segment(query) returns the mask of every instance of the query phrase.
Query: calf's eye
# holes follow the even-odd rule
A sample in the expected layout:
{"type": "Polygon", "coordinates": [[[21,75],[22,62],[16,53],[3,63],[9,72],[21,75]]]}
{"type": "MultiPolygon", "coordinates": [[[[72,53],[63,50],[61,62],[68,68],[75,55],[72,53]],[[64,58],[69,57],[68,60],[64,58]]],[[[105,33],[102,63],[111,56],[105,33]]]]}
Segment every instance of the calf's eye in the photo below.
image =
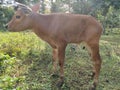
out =
{"type": "Polygon", "coordinates": [[[20,19],[20,16],[16,16],[17,19],[20,19]]]}

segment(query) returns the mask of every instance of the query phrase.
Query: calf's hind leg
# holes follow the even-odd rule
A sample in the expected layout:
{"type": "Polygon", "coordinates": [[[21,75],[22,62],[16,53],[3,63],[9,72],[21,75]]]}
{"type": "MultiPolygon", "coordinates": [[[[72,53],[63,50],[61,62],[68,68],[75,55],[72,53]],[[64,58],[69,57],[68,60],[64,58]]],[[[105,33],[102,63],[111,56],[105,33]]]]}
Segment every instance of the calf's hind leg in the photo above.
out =
{"type": "Polygon", "coordinates": [[[99,43],[91,43],[87,44],[89,46],[91,53],[91,55],[93,63],[93,80],[94,78],[92,90],[95,90],[98,83],[99,73],[100,75],[101,63],[102,63],[101,58],[99,52],[99,43]]]}

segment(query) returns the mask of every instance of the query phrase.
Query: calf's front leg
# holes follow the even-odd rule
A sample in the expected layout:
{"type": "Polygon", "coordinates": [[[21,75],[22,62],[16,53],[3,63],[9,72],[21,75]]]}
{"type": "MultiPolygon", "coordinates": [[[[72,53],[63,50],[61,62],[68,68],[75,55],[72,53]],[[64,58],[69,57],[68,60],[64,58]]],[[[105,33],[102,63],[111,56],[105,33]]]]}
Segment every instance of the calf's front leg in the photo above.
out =
{"type": "Polygon", "coordinates": [[[58,54],[58,49],[56,48],[54,49],[53,47],[53,53],[52,51],[53,57],[52,55],[53,59],[53,72],[52,76],[58,76],[57,73],[57,66],[58,54]]]}
{"type": "Polygon", "coordinates": [[[61,87],[63,85],[64,81],[64,65],[65,53],[65,49],[67,45],[61,45],[58,49],[58,57],[59,63],[58,61],[60,68],[60,78],[58,82],[57,86],[61,87]]]}

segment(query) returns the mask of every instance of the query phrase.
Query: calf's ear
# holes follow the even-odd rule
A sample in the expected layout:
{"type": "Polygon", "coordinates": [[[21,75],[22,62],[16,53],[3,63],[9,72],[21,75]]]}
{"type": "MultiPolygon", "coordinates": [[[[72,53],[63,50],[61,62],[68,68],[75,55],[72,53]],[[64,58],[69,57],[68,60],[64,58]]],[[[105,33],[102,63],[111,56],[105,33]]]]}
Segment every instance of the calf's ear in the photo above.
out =
{"type": "Polygon", "coordinates": [[[36,3],[38,4],[33,5],[31,8],[33,12],[39,12],[40,7],[40,3],[36,3]]]}

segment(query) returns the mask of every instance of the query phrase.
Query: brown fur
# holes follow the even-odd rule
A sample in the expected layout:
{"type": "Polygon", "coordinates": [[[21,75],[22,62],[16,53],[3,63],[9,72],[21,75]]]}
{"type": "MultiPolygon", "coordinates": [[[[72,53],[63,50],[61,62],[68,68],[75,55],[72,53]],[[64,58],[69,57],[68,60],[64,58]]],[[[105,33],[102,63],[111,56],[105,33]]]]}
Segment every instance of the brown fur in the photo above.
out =
{"type": "Polygon", "coordinates": [[[60,79],[59,83],[63,82],[64,73],[63,69],[64,69],[65,48],[66,48],[67,44],[72,43],[79,43],[84,42],[86,43],[88,48],[89,48],[90,54],[93,60],[93,66],[94,66],[93,70],[94,76],[94,81],[93,88],[94,90],[97,84],[101,66],[101,59],[99,53],[99,40],[102,33],[102,27],[100,23],[94,18],[93,17],[88,15],[70,14],[55,14],[43,15],[33,12],[32,12],[28,14],[24,13],[25,12],[21,9],[18,9],[12,19],[8,24],[8,29],[11,31],[17,31],[15,32],[22,31],[28,29],[32,29],[39,37],[45,41],[50,44],[53,49],[53,68],[55,73],[56,71],[57,63],[56,63],[58,58],[58,60],[60,68],[60,79]],[[21,19],[16,19],[16,15],[22,16],[19,18],[21,19]]]}

